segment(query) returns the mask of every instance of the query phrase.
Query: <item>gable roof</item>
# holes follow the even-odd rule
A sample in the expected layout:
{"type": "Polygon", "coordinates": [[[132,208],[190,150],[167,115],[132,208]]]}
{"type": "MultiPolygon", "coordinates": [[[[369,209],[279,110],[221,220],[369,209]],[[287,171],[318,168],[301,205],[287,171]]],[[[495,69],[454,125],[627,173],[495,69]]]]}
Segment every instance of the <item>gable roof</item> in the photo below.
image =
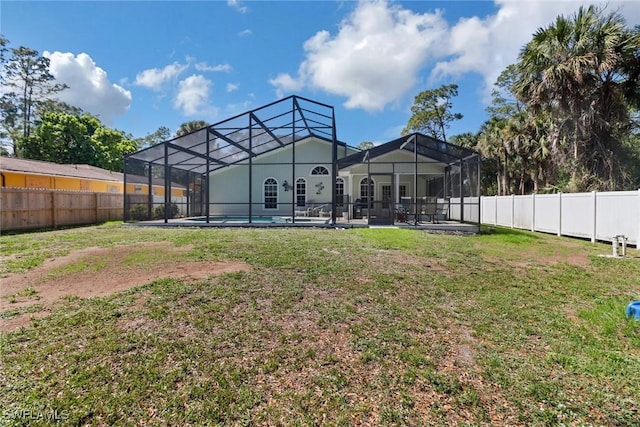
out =
{"type": "Polygon", "coordinates": [[[107,181],[123,182],[123,173],[106,170],[98,167],[85,164],[59,164],[50,162],[2,156],[0,159],[0,171],[27,173],[42,175],[60,176],[84,179],[91,179],[107,181]]]}
{"type": "Polygon", "coordinates": [[[213,171],[277,149],[307,138],[313,137],[341,145],[347,145],[336,140],[334,110],[331,106],[297,96],[291,96],[192,132],[152,146],[127,156],[126,160],[132,160],[160,164],[164,164],[167,156],[167,163],[174,168],[201,173],[213,171]]]}
{"type": "Polygon", "coordinates": [[[420,155],[448,165],[473,156],[480,156],[478,152],[467,148],[451,144],[428,136],[420,133],[412,133],[364,151],[350,155],[338,160],[338,164],[339,168],[345,168],[357,164],[366,162],[368,159],[372,159],[392,152],[397,150],[401,150],[410,153],[416,153],[420,155]]]}

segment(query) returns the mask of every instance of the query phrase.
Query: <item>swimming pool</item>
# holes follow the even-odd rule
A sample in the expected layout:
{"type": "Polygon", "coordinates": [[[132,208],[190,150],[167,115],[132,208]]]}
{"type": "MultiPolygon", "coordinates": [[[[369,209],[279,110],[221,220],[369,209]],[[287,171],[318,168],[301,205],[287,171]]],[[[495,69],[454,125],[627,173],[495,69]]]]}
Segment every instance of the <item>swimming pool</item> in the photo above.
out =
{"type": "MultiPolygon", "coordinates": [[[[212,223],[220,224],[249,223],[249,216],[213,216],[209,218],[209,222],[212,223]]],[[[252,223],[292,223],[291,217],[263,216],[254,216],[250,219],[252,223]]],[[[189,221],[194,221],[205,222],[207,217],[196,217],[194,218],[188,218],[189,221]]],[[[295,222],[310,222],[310,218],[296,218],[295,222]]]]}

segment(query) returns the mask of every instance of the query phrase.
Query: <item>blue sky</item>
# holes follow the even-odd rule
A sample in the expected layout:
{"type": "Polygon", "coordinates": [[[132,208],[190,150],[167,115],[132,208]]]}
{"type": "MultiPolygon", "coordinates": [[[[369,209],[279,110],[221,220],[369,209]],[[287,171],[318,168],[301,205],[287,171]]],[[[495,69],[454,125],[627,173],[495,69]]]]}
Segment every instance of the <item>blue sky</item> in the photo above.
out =
{"type": "MultiPolygon", "coordinates": [[[[338,138],[354,146],[365,140],[380,143],[396,138],[408,120],[414,95],[449,82],[459,84],[459,95],[454,101],[454,109],[465,117],[450,128],[449,135],[478,130],[484,119],[492,83],[504,67],[516,60],[518,52],[538,27],[546,26],[559,14],[572,14],[585,2],[575,1],[353,1],[102,1],[40,2],[3,0],[0,4],[0,32],[10,40],[10,47],[29,46],[50,58],[53,76],[70,86],[59,98],[99,116],[104,123],[140,138],[163,125],[175,132],[180,124],[191,119],[214,123],[293,93],[335,106],[338,138]]],[[[640,2],[609,2],[609,11],[618,8],[630,26],[640,24],[640,2]]]]}

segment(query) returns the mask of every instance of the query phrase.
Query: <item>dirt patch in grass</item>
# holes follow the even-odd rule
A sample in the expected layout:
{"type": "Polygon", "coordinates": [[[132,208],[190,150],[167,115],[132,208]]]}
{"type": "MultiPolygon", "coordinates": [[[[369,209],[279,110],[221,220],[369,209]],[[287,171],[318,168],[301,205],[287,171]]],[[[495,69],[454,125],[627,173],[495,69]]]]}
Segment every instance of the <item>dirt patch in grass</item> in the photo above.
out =
{"type": "Polygon", "coordinates": [[[0,312],[5,314],[5,318],[0,321],[0,330],[7,332],[28,324],[31,318],[38,318],[46,316],[51,308],[60,298],[72,296],[85,298],[105,296],[126,290],[156,280],[169,277],[185,280],[201,280],[211,276],[225,273],[250,270],[250,265],[239,262],[201,262],[185,260],[185,255],[193,248],[189,246],[175,247],[167,243],[155,243],[132,246],[120,246],[109,248],[89,248],[73,252],[65,256],[48,260],[40,267],[22,274],[14,274],[2,279],[0,306],[0,312]],[[6,315],[12,311],[18,311],[17,316],[6,315]]]}
{"type": "Polygon", "coordinates": [[[560,264],[564,264],[584,267],[589,266],[591,262],[587,253],[585,253],[584,248],[575,243],[558,240],[553,248],[546,247],[545,253],[540,253],[533,247],[525,247],[515,250],[510,248],[508,257],[486,254],[482,255],[483,259],[492,264],[507,265],[513,267],[523,268],[539,266],[548,266],[560,264]]]}

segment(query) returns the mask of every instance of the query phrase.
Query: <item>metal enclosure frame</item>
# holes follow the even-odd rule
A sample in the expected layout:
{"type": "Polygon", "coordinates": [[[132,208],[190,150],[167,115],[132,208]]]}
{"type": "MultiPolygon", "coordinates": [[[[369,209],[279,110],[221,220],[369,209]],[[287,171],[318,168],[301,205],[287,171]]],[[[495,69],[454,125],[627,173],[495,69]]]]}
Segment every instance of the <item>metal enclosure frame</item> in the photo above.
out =
{"type": "Polygon", "coordinates": [[[177,216],[198,217],[209,225],[219,205],[235,208],[250,223],[258,221],[267,206],[256,190],[267,169],[276,170],[282,179],[276,182],[285,192],[293,190],[284,201],[277,201],[288,222],[304,221],[296,210],[297,182],[300,168],[312,169],[316,163],[298,153],[306,142],[313,140],[315,144],[331,144],[330,155],[321,162],[329,166],[330,191],[316,201],[327,209],[323,213],[329,216],[326,224],[335,225],[337,220],[352,221],[358,203],[370,213],[368,224],[397,222],[396,212],[400,201],[400,183],[411,189],[411,194],[403,194],[412,200],[411,212],[416,224],[428,197],[447,204],[447,219],[480,225],[480,173],[481,157],[477,152],[417,133],[404,136],[364,151],[357,151],[337,139],[334,107],[299,96],[290,96],[170,140],[143,149],[124,158],[125,185],[124,220],[161,220],[165,223],[177,216]],[[356,201],[356,173],[361,177],[386,179],[383,198],[356,201]],[[339,175],[349,190],[338,200],[336,183],[339,175]],[[221,200],[230,191],[241,194],[242,200],[221,200]],[[383,208],[389,210],[384,219],[374,214],[383,208]],[[234,169],[238,174],[226,173],[234,169]],[[233,180],[230,175],[243,178],[233,180]]]}
{"type": "MultiPolygon", "coordinates": [[[[177,211],[187,216],[204,216],[206,223],[210,221],[211,174],[226,168],[237,167],[246,169],[248,177],[248,199],[240,204],[245,205],[249,223],[253,222],[256,203],[253,178],[255,158],[291,145],[291,159],[285,162],[274,163],[291,169],[291,183],[295,182],[296,159],[296,144],[313,137],[332,144],[330,164],[331,188],[336,187],[338,148],[347,146],[337,141],[334,107],[298,96],[290,96],[192,132],[146,148],[124,158],[125,186],[124,221],[162,219],[167,223],[177,211]],[[161,182],[162,191],[157,190],[161,182]]],[[[330,203],[333,209],[331,217],[335,222],[335,192],[331,191],[330,203]]],[[[291,216],[295,222],[295,203],[291,203],[291,216]]]]}
{"type": "MultiPolygon", "coordinates": [[[[400,197],[397,190],[401,183],[401,177],[410,181],[411,194],[406,194],[404,198],[410,199],[410,206],[407,213],[412,217],[414,225],[418,224],[427,199],[447,207],[447,219],[480,225],[480,189],[481,155],[476,151],[439,140],[420,133],[413,133],[338,160],[338,167],[342,171],[359,166],[366,166],[366,177],[370,180],[378,175],[391,174],[392,196],[392,203],[400,205],[400,197]],[[401,161],[385,159],[392,153],[403,153],[407,159],[401,161]],[[441,168],[443,172],[427,172],[427,170],[441,168]]],[[[379,214],[381,210],[389,201],[382,198],[366,200],[366,208],[370,213],[379,214]]],[[[355,199],[353,207],[363,202],[355,199]]],[[[390,222],[381,222],[382,225],[398,222],[394,220],[390,222]]],[[[379,223],[376,217],[373,223],[379,223]]]]}

